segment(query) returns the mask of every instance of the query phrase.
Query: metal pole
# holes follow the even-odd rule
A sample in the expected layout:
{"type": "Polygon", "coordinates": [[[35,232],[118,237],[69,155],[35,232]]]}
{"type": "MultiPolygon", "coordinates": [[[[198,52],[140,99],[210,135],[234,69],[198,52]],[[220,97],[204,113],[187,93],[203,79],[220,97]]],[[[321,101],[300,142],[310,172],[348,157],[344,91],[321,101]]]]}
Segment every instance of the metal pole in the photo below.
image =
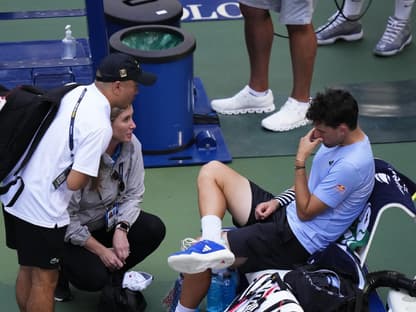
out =
{"type": "Polygon", "coordinates": [[[93,74],[95,77],[95,72],[98,65],[103,58],[108,55],[109,51],[109,46],[104,13],[104,9],[103,0],[86,0],[86,13],[88,28],[89,44],[91,52],[91,56],[93,65],[93,74]]]}

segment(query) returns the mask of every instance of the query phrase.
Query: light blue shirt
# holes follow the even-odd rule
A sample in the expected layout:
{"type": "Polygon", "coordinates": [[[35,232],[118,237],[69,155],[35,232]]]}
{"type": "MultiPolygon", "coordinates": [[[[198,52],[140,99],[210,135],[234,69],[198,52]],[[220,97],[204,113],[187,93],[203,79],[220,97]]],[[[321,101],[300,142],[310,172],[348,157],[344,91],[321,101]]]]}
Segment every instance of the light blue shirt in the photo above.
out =
{"type": "Polygon", "coordinates": [[[330,243],[337,240],[348,228],[359,215],[367,202],[374,185],[374,159],[369,140],[366,136],[362,141],[349,145],[329,148],[322,145],[314,157],[308,183],[309,192],[318,198],[328,206],[324,212],[309,221],[303,221],[298,218],[296,211],[296,201],[291,202],[287,208],[287,216],[288,222],[293,232],[299,241],[309,253],[324,249],[330,243]]]}

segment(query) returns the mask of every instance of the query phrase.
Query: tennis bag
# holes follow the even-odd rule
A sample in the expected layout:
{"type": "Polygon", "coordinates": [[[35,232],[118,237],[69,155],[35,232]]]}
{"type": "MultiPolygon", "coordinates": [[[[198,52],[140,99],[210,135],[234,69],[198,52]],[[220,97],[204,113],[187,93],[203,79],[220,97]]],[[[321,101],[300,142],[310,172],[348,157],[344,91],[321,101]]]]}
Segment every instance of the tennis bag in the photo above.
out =
{"type": "Polygon", "coordinates": [[[359,265],[359,260],[343,246],[333,243],[324,250],[316,253],[311,256],[307,264],[288,272],[284,277],[284,281],[289,285],[291,290],[298,300],[305,312],[354,312],[359,304],[359,312],[367,311],[365,304],[361,307],[363,296],[363,290],[366,282],[364,273],[359,265]]]}
{"type": "Polygon", "coordinates": [[[302,312],[304,311],[296,298],[285,283],[283,282],[278,273],[266,273],[255,279],[239,296],[237,296],[224,312],[249,312],[253,311],[264,312],[302,312]]]}
{"type": "Polygon", "coordinates": [[[78,86],[78,84],[73,83],[45,91],[29,85],[25,85],[14,88],[10,90],[0,85],[0,98],[3,105],[0,111],[0,184],[13,170],[13,180],[5,185],[1,184],[0,185],[0,195],[7,193],[11,186],[20,182],[19,191],[10,203],[4,203],[8,206],[12,206],[14,202],[23,190],[24,184],[20,176],[18,176],[19,172],[26,164],[35,150],[42,137],[54,119],[59,108],[62,97],[71,90],[78,86]]]}

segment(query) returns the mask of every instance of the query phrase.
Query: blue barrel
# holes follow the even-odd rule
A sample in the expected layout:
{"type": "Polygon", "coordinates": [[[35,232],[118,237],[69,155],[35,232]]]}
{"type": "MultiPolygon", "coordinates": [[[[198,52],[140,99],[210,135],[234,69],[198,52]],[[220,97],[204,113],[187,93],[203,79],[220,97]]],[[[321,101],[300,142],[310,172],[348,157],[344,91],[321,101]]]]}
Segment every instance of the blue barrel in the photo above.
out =
{"type": "Polygon", "coordinates": [[[127,28],[114,33],[110,38],[110,46],[112,50],[128,54],[137,58],[143,70],[156,74],[158,78],[155,84],[151,86],[139,86],[139,94],[135,97],[134,110],[134,116],[136,124],[135,134],[141,141],[144,154],[160,154],[174,152],[185,149],[194,143],[193,118],[194,107],[193,82],[193,53],[196,47],[196,42],[194,37],[178,27],[159,25],[145,25],[127,28]]]}
{"type": "Polygon", "coordinates": [[[180,22],[183,12],[182,4],[177,0],[104,0],[104,12],[108,37],[121,29],[135,26],[148,25],[165,25],[177,27],[180,27],[180,22]]]}

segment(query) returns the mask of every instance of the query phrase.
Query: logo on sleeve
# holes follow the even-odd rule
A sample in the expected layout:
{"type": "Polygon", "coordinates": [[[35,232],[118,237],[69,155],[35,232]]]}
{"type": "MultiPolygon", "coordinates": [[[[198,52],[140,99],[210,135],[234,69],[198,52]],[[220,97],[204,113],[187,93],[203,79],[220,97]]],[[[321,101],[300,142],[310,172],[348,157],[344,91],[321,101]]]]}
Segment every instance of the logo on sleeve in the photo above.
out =
{"type": "Polygon", "coordinates": [[[336,186],[337,191],[342,192],[344,192],[346,189],[347,188],[343,185],[339,184],[336,186]]]}

